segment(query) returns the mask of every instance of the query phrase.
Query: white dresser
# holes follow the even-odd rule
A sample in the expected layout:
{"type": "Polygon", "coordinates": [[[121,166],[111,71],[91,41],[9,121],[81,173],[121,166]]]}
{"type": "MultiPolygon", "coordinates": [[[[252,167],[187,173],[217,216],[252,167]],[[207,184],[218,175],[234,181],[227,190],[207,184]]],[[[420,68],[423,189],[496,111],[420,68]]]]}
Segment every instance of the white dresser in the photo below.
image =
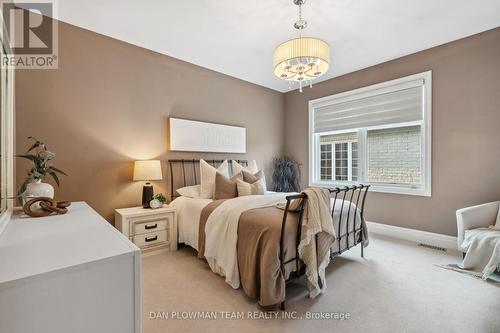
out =
{"type": "Polygon", "coordinates": [[[17,333],[36,333],[101,332],[140,333],[141,327],[140,250],[84,202],[76,202],[71,205],[67,214],[40,218],[29,218],[19,212],[15,212],[5,231],[0,235],[0,332],[17,333]]]}
{"type": "Polygon", "coordinates": [[[140,207],[135,207],[119,209],[115,209],[115,226],[120,231],[145,253],[154,254],[170,250],[171,251],[177,250],[177,216],[175,208],[164,205],[162,208],[154,209],[147,209],[140,207]]]}

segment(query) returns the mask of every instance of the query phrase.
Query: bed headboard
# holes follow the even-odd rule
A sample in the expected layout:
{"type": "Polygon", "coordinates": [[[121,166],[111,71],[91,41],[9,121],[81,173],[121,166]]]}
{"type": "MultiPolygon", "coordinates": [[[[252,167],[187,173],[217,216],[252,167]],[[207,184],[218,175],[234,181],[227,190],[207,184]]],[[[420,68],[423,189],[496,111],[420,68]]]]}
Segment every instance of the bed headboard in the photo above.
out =
{"type": "MultiPolygon", "coordinates": [[[[170,200],[172,200],[179,196],[176,191],[178,189],[187,186],[196,185],[200,184],[200,159],[174,159],[168,161],[170,172],[170,200]]],[[[225,161],[224,160],[204,159],[209,164],[216,168],[225,161]]],[[[244,166],[248,166],[248,160],[234,160],[238,163],[244,166]]],[[[232,160],[228,159],[228,164],[231,166],[232,160]]]]}

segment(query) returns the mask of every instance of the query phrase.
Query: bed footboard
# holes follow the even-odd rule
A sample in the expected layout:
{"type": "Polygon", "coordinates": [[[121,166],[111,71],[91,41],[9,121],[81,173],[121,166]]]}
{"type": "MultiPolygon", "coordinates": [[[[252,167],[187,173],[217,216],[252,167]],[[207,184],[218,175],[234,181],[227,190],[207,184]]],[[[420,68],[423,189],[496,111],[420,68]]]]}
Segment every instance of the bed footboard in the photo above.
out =
{"type": "MultiPolygon", "coordinates": [[[[361,258],[364,254],[363,241],[365,232],[364,207],[367,194],[370,185],[365,185],[361,184],[337,188],[339,187],[329,189],[332,199],[331,214],[336,234],[336,240],[330,251],[330,257],[331,259],[361,243],[361,258]]],[[[300,194],[292,195],[286,197],[286,203],[283,215],[280,239],[280,265],[283,276],[285,276],[285,265],[295,263],[295,270],[289,277],[286,282],[290,281],[301,276],[305,273],[305,268],[298,255],[298,245],[300,241],[304,210],[307,199],[305,192],[300,194]],[[285,228],[288,214],[292,211],[299,212],[299,218],[296,243],[296,247],[295,257],[286,260],[284,256],[285,232],[285,228]]],[[[279,307],[283,310],[286,308],[284,300],[279,307]]]]}

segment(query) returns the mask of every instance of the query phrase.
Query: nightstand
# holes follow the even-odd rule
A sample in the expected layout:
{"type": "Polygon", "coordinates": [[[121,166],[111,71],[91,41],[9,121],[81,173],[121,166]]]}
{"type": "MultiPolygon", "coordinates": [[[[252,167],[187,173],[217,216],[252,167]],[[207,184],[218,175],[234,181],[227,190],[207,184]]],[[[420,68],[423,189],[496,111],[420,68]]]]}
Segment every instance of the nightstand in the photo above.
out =
{"type": "Polygon", "coordinates": [[[143,253],[156,253],[170,250],[171,251],[177,250],[177,214],[175,208],[164,205],[162,208],[154,209],[145,209],[141,207],[125,208],[115,210],[115,227],[119,230],[137,246],[140,248],[143,253]]]}

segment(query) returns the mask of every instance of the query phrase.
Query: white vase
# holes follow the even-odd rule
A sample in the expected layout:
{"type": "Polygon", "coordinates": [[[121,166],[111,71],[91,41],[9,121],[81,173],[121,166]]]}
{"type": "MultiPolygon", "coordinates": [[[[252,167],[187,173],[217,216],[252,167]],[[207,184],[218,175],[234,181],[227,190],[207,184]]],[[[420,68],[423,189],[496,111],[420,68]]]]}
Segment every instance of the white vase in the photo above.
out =
{"type": "MultiPolygon", "coordinates": [[[[39,197],[45,197],[54,198],[54,190],[53,186],[47,183],[44,183],[40,180],[38,180],[27,184],[27,186],[23,202],[23,204],[31,199],[39,197]]],[[[31,207],[34,209],[37,209],[41,207],[37,203],[31,207]]]]}
{"type": "Polygon", "coordinates": [[[150,207],[153,209],[157,209],[162,207],[164,205],[157,199],[152,199],[150,202],[150,207]]]}

